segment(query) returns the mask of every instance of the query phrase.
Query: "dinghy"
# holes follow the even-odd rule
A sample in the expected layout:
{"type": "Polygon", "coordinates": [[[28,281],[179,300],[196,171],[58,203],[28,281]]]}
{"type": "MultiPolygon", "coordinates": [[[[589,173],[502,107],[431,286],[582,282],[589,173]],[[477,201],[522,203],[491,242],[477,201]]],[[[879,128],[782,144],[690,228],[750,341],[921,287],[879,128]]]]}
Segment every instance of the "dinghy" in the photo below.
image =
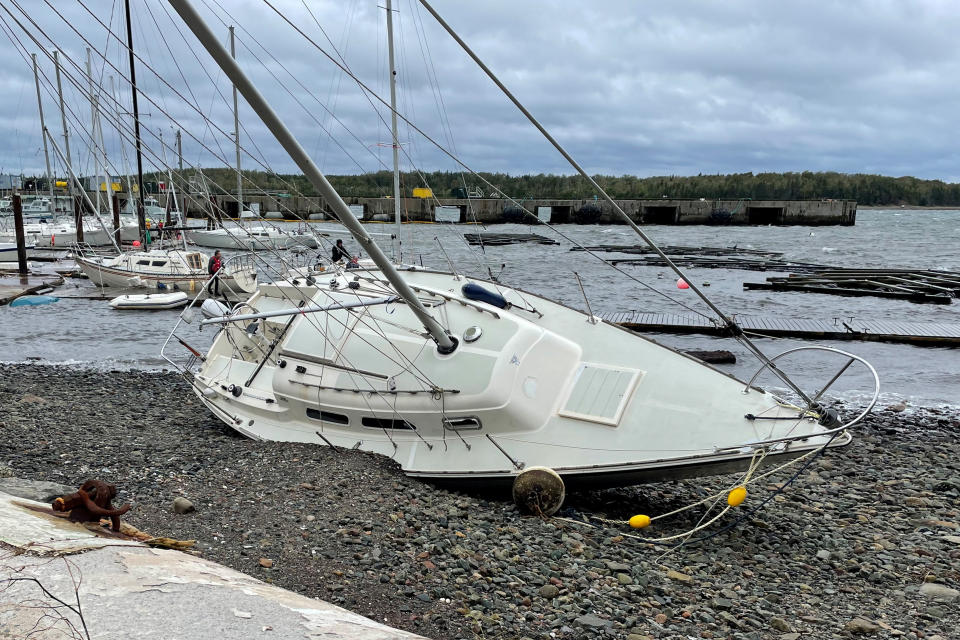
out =
{"type": "Polygon", "coordinates": [[[118,310],[159,310],[179,308],[188,304],[190,298],[184,291],[156,294],[133,294],[117,296],[108,302],[111,307],[118,310]]]}

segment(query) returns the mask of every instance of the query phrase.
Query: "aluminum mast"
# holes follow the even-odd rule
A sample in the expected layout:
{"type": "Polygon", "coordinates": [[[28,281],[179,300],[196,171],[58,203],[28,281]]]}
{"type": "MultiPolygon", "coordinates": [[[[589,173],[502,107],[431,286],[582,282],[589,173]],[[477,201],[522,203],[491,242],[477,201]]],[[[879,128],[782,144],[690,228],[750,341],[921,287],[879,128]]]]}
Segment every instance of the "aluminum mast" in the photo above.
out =
{"type": "Polygon", "coordinates": [[[402,241],[401,232],[402,228],[401,213],[398,129],[397,122],[396,77],[394,49],[392,12],[391,0],[386,0],[386,13],[389,59],[391,110],[391,118],[393,173],[394,214],[396,229],[396,236],[393,242],[394,259],[399,265],[402,260],[401,252],[402,248],[402,241]]]}
{"type": "MultiPolygon", "coordinates": [[[[243,215],[242,179],[241,166],[241,156],[238,103],[238,91],[235,84],[233,87],[233,102],[235,137],[236,157],[237,179],[237,193],[238,209],[237,218],[241,219],[243,215]]],[[[230,50],[231,57],[236,60],[235,43],[235,30],[233,26],[229,26],[230,50]]]]}
{"type": "Polygon", "coordinates": [[[36,54],[31,54],[35,79],[38,104],[39,117],[41,126],[46,167],[46,176],[48,189],[50,198],[49,203],[49,210],[52,216],[55,212],[55,201],[54,190],[47,139],[42,103],[36,54]]]}
{"type": "Polygon", "coordinates": [[[451,353],[456,349],[457,343],[430,314],[420,301],[412,289],[400,275],[390,260],[369,236],[338,193],[246,76],[199,15],[188,0],[167,0],[237,88],[291,158],[330,205],[334,213],[360,244],[431,335],[441,353],[451,353]]]}

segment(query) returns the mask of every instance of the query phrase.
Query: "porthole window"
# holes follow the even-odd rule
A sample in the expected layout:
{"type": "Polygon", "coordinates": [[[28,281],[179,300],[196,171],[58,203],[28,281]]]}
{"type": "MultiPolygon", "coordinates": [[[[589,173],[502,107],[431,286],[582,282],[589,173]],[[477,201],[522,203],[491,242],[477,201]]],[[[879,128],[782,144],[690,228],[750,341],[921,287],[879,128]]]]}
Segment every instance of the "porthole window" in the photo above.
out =
{"type": "Polygon", "coordinates": [[[349,418],[345,415],[327,411],[319,410],[311,408],[306,408],[306,415],[311,418],[329,423],[345,425],[349,425],[349,418]]]}
{"type": "Polygon", "coordinates": [[[362,425],[366,427],[381,429],[400,430],[416,430],[415,426],[405,420],[388,418],[362,417],[362,425]]]}

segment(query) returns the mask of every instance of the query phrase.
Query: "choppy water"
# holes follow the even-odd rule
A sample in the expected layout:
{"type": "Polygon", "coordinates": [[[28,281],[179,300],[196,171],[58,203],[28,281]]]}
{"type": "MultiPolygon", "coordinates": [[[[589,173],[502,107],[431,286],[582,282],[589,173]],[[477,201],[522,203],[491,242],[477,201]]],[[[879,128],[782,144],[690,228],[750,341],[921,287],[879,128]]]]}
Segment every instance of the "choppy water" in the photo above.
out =
{"type": "MultiPolygon", "coordinates": [[[[733,246],[782,251],[786,259],[846,267],[922,268],[960,271],[960,211],[861,210],[855,227],[759,227],[649,226],[646,231],[661,245],[733,246]]],[[[461,271],[487,275],[479,260],[485,259],[495,275],[504,266],[502,281],[582,309],[585,305],[573,272],[582,276],[593,312],[636,310],[676,313],[691,312],[581,252],[569,252],[570,242],[559,237],[561,246],[515,245],[487,248],[484,255],[462,242],[461,234],[482,230],[467,225],[404,225],[405,256],[438,268],[449,268],[436,239],[461,271]]],[[[174,323],[178,312],[116,312],[101,301],[67,300],[44,307],[0,307],[0,362],[42,361],[107,369],[161,368],[160,347],[174,323]]],[[[776,273],[689,268],[691,282],[711,284],[705,291],[727,313],[825,320],[855,318],[960,323],[960,300],[951,305],[919,305],[897,300],[743,290],[743,281],[759,282],[776,273]]],[[[863,356],[877,368],[882,382],[883,402],[902,400],[919,406],[960,405],[960,349],[930,348],[862,342],[824,343],[863,356]]],[[[731,339],[660,334],[652,337],[663,344],[685,349],[728,349],[738,355],[738,364],[722,368],[747,378],[760,366],[742,345],[731,339]]],[[[667,268],[622,266],[624,270],[661,293],[707,314],[707,309],[692,292],[677,290],[675,276],[667,268]]],[[[636,244],[640,241],[628,227],[560,225],[558,230],[583,244],[636,244]]],[[[808,389],[819,388],[844,361],[804,357],[787,360],[785,366],[808,389]]],[[[842,397],[857,399],[868,389],[866,371],[857,367],[833,389],[842,397]]],[[[754,342],[770,355],[812,342],[760,338],[754,342]]],[[[497,224],[489,232],[530,232],[556,237],[548,228],[497,224]]],[[[212,330],[193,342],[203,348],[213,336],[212,330]]]]}

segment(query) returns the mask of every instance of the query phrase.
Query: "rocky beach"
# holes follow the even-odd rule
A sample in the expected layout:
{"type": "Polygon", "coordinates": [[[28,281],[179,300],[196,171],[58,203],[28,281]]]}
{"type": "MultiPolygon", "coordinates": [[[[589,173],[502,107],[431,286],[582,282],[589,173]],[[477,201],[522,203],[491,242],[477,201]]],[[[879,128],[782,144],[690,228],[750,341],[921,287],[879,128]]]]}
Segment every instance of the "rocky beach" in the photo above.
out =
{"type": "MultiPolygon", "coordinates": [[[[76,488],[89,477],[117,484],[119,503],[133,504],[124,520],[152,534],[194,540],[202,556],[282,587],[337,604],[373,619],[433,638],[774,638],[893,637],[942,639],[958,637],[960,609],[960,413],[930,408],[879,407],[855,432],[853,444],[816,460],[781,492],[777,492],[799,465],[751,486],[745,505],[677,548],[655,545],[630,537],[638,532],[621,522],[637,513],[656,515],[699,500],[736,482],[730,477],[571,494],[557,518],[523,516],[505,496],[452,492],[405,477],[389,458],[311,445],[255,442],[235,434],[206,411],[178,375],[137,371],[105,372],[39,365],[2,365],[0,371],[0,476],[49,481],[76,488]]],[[[697,525],[704,511],[694,509],[642,531],[651,538],[682,533],[697,525]]]]}

